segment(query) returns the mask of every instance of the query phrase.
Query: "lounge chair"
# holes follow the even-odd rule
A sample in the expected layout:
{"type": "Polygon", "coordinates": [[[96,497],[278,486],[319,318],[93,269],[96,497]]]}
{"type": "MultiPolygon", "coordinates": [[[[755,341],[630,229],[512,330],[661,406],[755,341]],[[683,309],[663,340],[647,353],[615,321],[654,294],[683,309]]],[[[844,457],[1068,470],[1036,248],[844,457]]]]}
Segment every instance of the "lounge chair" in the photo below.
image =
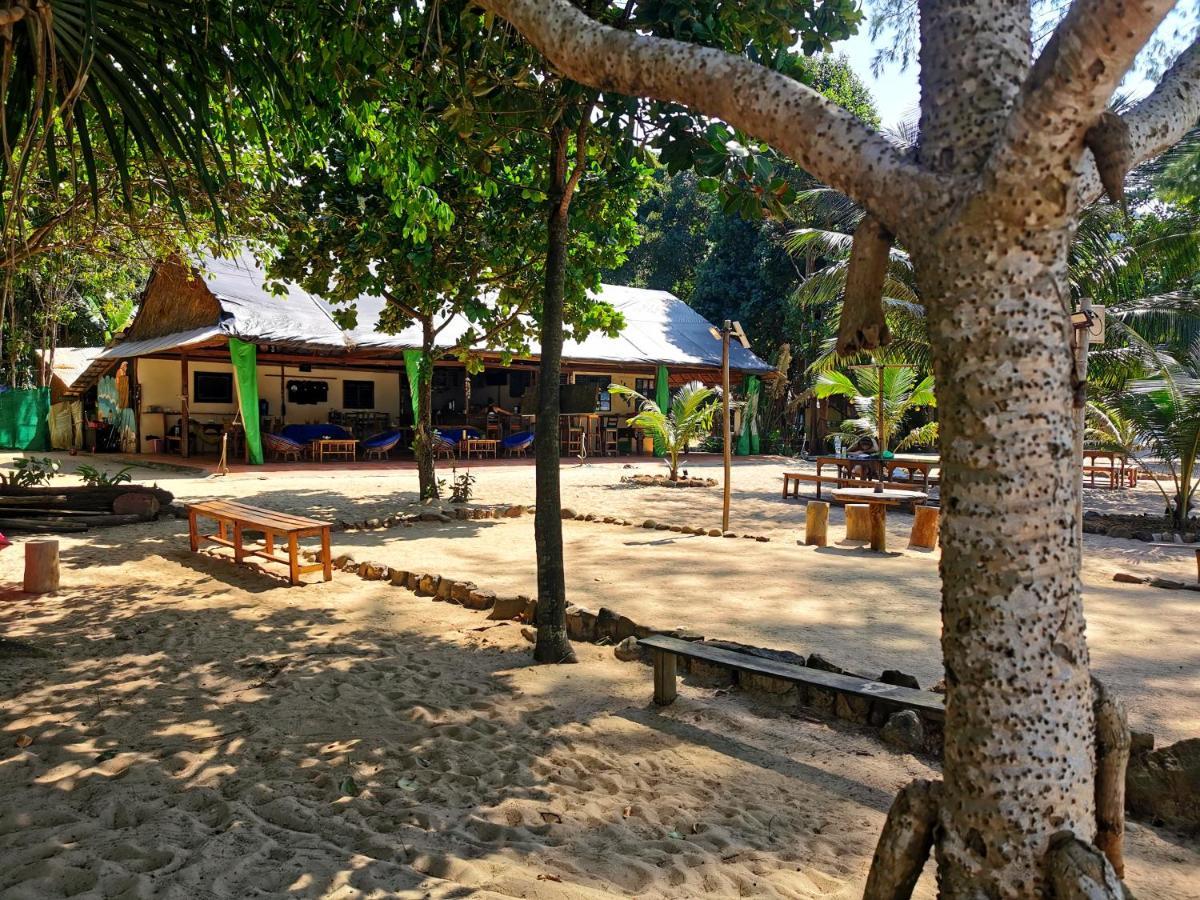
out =
{"type": "Polygon", "coordinates": [[[534,443],[534,433],[529,431],[522,431],[509,436],[499,442],[509,457],[520,456],[524,457],[528,448],[534,443]]]}
{"type": "Polygon", "coordinates": [[[432,437],[433,448],[435,457],[440,455],[444,455],[448,458],[453,458],[457,455],[458,445],[458,440],[447,436],[435,430],[432,437]]]}
{"type": "Polygon", "coordinates": [[[291,459],[299,461],[305,448],[303,444],[278,434],[267,433],[261,436],[264,447],[274,454],[276,459],[291,459]]]}
{"type": "Polygon", "coordinates": [[[399,430],[377,434],[361,442],[359,446],[364,452],[364,459],[373,459],[382,460],[388,458],[389,453],[401,440],[402,434],[399,430]]]}

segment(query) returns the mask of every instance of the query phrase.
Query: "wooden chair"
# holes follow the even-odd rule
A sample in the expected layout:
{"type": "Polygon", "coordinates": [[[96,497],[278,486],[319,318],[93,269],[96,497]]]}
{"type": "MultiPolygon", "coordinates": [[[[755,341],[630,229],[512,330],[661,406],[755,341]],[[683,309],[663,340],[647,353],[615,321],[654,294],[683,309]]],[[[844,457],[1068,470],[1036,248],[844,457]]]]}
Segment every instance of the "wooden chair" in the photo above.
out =
{"type": "Polygon", "coordinates": [[[268,433],[262,436],[263,445],[278,459],[293,460],[299,462],[305,449],[304,445],[280,435],[268,433]]]}
{"type": "Polygon", "coordinates": [[[507,456],[512,457],[518,456],[525,457],[528,449],[534,442],[534,432],[520,432],[504,439],[500,442],[505,451],[507,456]]]}
{"type": "Polygon", "coordinates": [[[440,456],[444,456],[451,459],[456,457],[458,448],[458,442],[447,437],[435,431],[432,436],[432,440],[435,457],[440,456]]]}

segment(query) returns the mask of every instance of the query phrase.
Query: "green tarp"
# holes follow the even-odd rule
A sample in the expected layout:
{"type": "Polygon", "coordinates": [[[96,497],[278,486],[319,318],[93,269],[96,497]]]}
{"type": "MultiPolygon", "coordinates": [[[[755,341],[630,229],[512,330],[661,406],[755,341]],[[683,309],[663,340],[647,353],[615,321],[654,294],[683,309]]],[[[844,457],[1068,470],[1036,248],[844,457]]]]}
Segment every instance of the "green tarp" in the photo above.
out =
{"type": "Polygon", "coordinates": [[[12,390],[0,392],[0,450],[46,450],[50,448],[48,419],[50,406],[50,388],[35,388],[24,390],[12,390]]]}
{"type": "Polygon", "coordinates": [[[750,375],[745,379],[745,404],[743,408],[742,427],[737,443],[735,453],[740,456],[760,454],[760,438],[758,430],[757,417],[758,405],[761,392],[761,380],[758,376],[750,375]]]}
{"type": "MultiPolygon", "coordinates": [[[[657,367],[656,380],[656,403],[664,415],[669,415],[670,397],[668,378],[668,370],[664,364],[657,367]]],[[[658,457],[665,457],[667,448],[659,436],[654,437],[654,455],[658,457]]]]}
{"type": "Polygon", "coordinates": [[[254,465],[262,465],[263,455],[260,428],[261,422],[257,376],[257,354],[255,345],[235,338],[229,338],[230,356],[233,368],[238,399],[242,417],[249,462],[254,465]]]}

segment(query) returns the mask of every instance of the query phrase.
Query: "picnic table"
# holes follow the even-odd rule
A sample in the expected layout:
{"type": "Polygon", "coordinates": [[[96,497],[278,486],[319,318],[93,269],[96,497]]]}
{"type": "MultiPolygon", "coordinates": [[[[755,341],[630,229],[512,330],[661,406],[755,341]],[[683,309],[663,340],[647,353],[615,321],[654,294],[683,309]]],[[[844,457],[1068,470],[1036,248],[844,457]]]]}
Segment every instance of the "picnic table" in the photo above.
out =
{"type": "Polygon", "coordinates": [[[1137,465],[1129,465],[1126,455],[1120,452],[1084,449],[1082,453],[1082,473],[1088,480],[1088,487],[1096,487],[1098,476],[1108,482],[1107,486],[1112,489],[1123,488],[1127,485],[1131,487],[1136,487],[1138,471],[1137,465]]]}
{"type": "Polygon", "coordinates": [[[354,439],[332,438],[318,438],[310,443],[310,451],[313,459],[319,462],[323,462],[327,459],[347,459],[351,461],[356,461],[358,440],[354,439]]]}
{"type": "Polygon", "coordinates": [[[886,552],[886,511],[888,507],[911,503],[915,505],[922,504],[928,499],[928,494],[919,491],[890,489],[884,490],[862,487],[835,490],[833,495],[836,500],[845,503],[865,503],[869,506],[870,528],[870,545],[872,550],[886,552]]]}
{"type": "Polygon", "coordinates": [[[205,501],[188,505],[190,547],[193,552],[197,552],[203,539],[234,548],[235,561],[240,562],[249,555],[288,564],[290,584],[300,584],[300,575],[322,570],[325,582],[332,579],[332,566],[330,552],[330,525],[324,522],[231,501],[205,501]],[[320,562],[309,565],[300,565],[298,541],[304,537],[319,537],[321,542],[320,562]],[[244,547],[244,534],[246,530],[261,532],[264,536],[262,549],[244,547]],[[199,518],[213,519],[217,524],[217,532],[213,534],[202,534],[199,529],[199,518]],[[281,538],[287,541],[287,556],[275,554],[275,542],[281,538]]]}
{"type": "Polygon", "coordinates": [[[885,479],[882,486],[887,489],[906,490],[911,486],[926,491],[938,480],[931,473],[940,466],[940,460],[900,456],[882,460],[877,457],[819,456],[812,458],[816,465],[816,473],[792,472],[783,473],[783,498],[793,497],[798,498],[800,484],[806,482],[816,484],[816,498],[821,499],[823,484],[831,484],[839,489],[851,487],[867,487],[879,482],[881,464],[885,479]],[[835,467],[835,475],[822,474],[824,467],[835,467]],[[900,471],[905,472],[905,481],[898,480],[900,471]]]}

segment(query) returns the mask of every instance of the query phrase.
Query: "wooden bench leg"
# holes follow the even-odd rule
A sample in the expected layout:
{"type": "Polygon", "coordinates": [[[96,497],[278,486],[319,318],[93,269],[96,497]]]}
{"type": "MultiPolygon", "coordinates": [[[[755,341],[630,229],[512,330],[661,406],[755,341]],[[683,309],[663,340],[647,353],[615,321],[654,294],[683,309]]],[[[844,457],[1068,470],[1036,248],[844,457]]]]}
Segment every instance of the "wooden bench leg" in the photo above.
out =
{"type": "Polygon", "coordinates": [[[655,649],[653,658],[654,680],[654,702],[661,706],[670,705],[677,696],[676,675],[676,658],[675,654],[655,649]]]}
{"type": "Polygon", "coordinates": [[[233,532],[234,554],[236,562],[241,562],[245,555],[243,547],[243,528],[241,520],[233,522],[233,532]]]}
{"type": "Polygon", "coordinates": [[[886,507],[882,504],[876,503],[869,506],[870,533],[870,546],[873,551],[886,552],[886,507]]]}
{"type": "Polygon", "coordinates": [[[197,514],[194,510],[189,510],[188,516],[189,526],[189,538],[190,548],[193,553],[199,550],[199,538],[197,514]]]}
{"type": "Polygon", "coordinates": [[[290,580],[292,585],[296,585],[300,584],[300,578],[298,554],[298,537],[294,534],[288,534],[288,541],[289,569],[290,580]]]}
{"type": "Polygon", "coordinates": [[[330,547],[330,529],[326,527],[321,530],[321,552],[322,556],[324,581],[329,582],[332,578],[332,567],[330,547]]]}
{"type": "Polygon", "coordinates": [[[264,551],[268,554],[274,554],[275,546],[275,539],[274,532],[268,530],[264,532],[264,551]]]}

